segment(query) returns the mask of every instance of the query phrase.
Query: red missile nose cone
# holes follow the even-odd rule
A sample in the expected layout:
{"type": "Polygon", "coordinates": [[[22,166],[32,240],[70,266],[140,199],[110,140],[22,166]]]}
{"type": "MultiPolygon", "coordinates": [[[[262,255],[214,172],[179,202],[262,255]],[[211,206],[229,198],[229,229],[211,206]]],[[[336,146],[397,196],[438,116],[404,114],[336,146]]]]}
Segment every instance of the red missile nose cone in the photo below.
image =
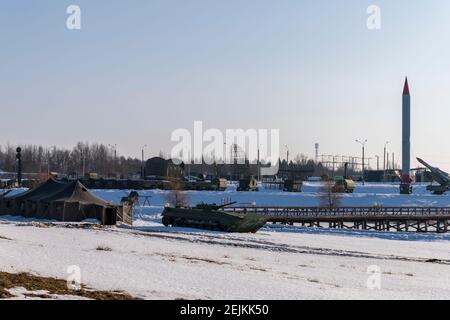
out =
{"type": "Polygon", "coordinates": [[[408,80],[406,77],[403,91],[403,94],[404,96],[407,95],[409,96],[410,94],[409,89],[408,80]]]}

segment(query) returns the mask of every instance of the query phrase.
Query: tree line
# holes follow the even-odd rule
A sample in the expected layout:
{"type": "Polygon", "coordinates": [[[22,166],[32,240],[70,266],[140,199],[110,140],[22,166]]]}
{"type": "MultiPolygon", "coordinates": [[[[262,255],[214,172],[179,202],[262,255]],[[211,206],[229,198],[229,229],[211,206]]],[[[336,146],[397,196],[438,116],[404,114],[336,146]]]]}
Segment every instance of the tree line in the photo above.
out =
{"type": "MultiPolygon", "coordinates": [[[[39,145],[20,145],[22,150],[22,171],[25,173],[39,173],[56,172],[60,174],[65,174],[81,176],[85,173],[95,172],[103,176],[115,176],[119,175],[123,177],[141,174],[141,159],[123,156],[117,154],[113,146],[97,143],[87,143],[79,142],[71,149],[56,147],[46,147],[39,145]]],[[[0,145],[0,171],[9,172],[16,172],[17,168],[16,149],[19,145],[14,145],[8,144],[3,146],[0,145]]],[[[284,159],[280,164],[281,168],[288,166],[290,167],[305,166],[312,167],[316,175],[330,173],[328,168],[323,167],[321,163],[316,163],[303,154],[299,154],[288,164],[284,159]]],[[[343,172],[343,168],[337,168],[337,172],[343,172]]],[[[159,156],[164,157],[161,151],[159,156]]]]}
{"type": "MultiPolygon", "coordinates": [[[[79,142],[71,149],[60,148],[55,146],[51,147],[45,147],[38,145],[20,145],[22,157],[22,169],[24,173],[41,173],[54,172],[77,175],[81,176],[84,173],[95,172],[101,175],[107,175],[118,174],[123,175],[140,174],[141,170],[141,160],[136,158],[126,157],[117,155],[113,147],[103,144],[95,143],[91,144],[87,143],[79,142]]],[[[19,146],[8,144],[4,146],[0,146],[0,170],[7,172],[15,172],[17,169],[16,148],[19,146]]]]}

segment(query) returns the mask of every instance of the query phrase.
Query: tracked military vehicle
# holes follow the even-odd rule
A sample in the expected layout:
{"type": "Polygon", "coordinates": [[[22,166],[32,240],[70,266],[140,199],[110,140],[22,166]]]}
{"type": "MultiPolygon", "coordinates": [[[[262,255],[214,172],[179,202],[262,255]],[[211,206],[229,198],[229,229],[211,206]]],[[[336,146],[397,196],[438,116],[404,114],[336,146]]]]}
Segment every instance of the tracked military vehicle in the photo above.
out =
{"type": "Polygon", "coordinates": [[[207,204],[201,203],[194,207],[166,207],[162,214],[162,221],[165,226],[182,227],[187,227],[201,229],[229,232],[233,232],[246,233],[250,232],[254,233],[258,231],[261,227],[265,225],[267,221],[267,217],[252,213],[243,213],[227,212],[220,210],[235,203],[224,204],[226,205],[207,204]]]}

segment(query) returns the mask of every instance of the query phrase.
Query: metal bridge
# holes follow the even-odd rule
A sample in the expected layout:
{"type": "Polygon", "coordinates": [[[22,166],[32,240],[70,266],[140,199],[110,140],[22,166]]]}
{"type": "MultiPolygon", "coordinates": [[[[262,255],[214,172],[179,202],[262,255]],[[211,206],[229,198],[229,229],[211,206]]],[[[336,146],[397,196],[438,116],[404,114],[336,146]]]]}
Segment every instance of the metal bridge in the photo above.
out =
{"type": "Polygon", "coordinates": [[[323,227],[362,230],[391,231],[401,231],[430,232],[445,233],[449,231],[450,213],[450,207],[340,207],[336,208],[318,207],[258,207],[249,206],[245,207],[228,207],[223,210],[228,212],[253,213],[268,216],[268,221],[273,223],[294,224],[298,224],[309,227],[323,227]]]}

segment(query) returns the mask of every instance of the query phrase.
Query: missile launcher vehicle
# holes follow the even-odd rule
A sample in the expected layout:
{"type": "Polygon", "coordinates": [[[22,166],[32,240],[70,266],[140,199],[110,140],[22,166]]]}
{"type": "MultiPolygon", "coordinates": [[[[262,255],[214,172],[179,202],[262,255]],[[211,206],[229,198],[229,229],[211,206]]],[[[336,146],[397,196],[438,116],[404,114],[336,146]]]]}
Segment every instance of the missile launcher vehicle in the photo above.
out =
{"type": "Polygon", "coordinates": [[[427,191],[429,191],[436,195],[441,195],[449,191],[450,189],[450,175],[436,167],[434,167],[429,164],[423,160],[419,158],[416,159],[429,170],[430,170],[431,175],[433,178],[438,184],[432,184],[428,186],[427,187],[427,191]]]}

